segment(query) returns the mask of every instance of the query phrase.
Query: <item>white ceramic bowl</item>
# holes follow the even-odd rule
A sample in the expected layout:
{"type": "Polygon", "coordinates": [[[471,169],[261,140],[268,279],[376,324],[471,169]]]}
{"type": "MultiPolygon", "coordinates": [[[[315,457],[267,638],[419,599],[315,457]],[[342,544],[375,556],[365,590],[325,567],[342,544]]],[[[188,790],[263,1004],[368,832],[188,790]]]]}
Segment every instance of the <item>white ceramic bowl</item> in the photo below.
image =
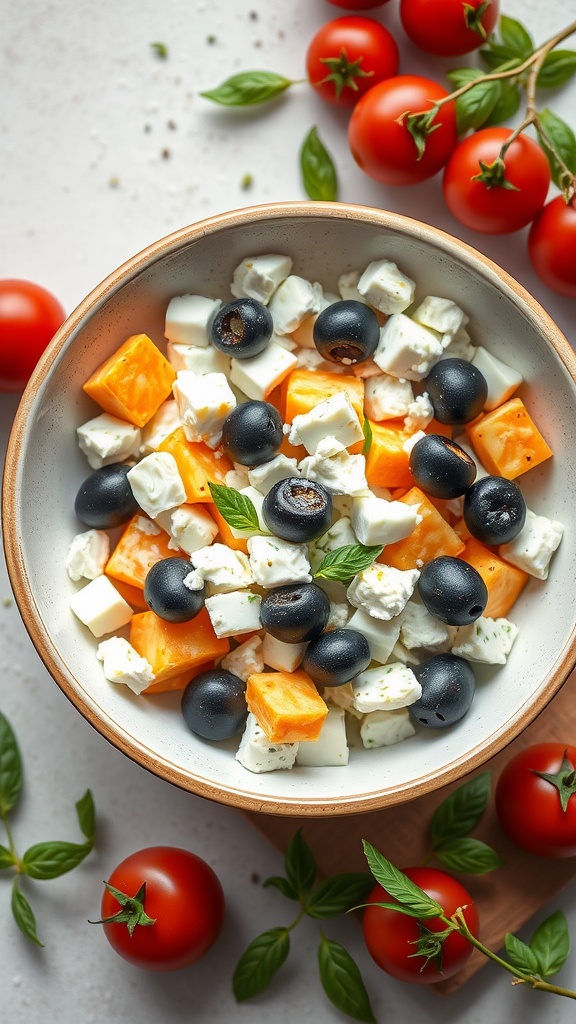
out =
{"type": "Polygon", "coordinates": [[[86,298],[63,326],[42,359],[24,395],[15,420],[6,461],[3,504],[4,540],[10,577],[24,622],[44,663],[65,694],[100,733],[142,766],[184,789],[246,809],[282,814],[321,816],[366,811],[406,801],[461,777],[504,747],[537,716],[565,680],[576,659],[575,591],[576,569],[576,532],[573,528],[576,487],[576,361],[571,347],[541,307],[509,276],[476,251],[448,235],[410,219],[377,210],[336,204],[287,203],[226,213],[185,228],[156,243],[118,269],[86,298]],[[417,284],[417,299],[431,293],[452,298],[468,312],[472,338],[521,371],[525,381],[520,393],[554,451],[554,457],[519,480],[530,508],[563,522],[567,529],[546,584],[531,580],[511,613],[520,630],[506,667],[477,673],[479,681],[471,711],[455,726],[445,730],[420,730],[416,736],[393,747],[370,750],[355,749],[347,768],[303,768],[257,775],[244,770],[233,757],[234,743],[210,745],[191,735],[179,712],[179,693],[143,698],[105,681],[91,634],[73,617],[67,601],[73,587],[64,568],[68,545],[79,528],[72,501],[88,467],[76,444],[75,427],[97,413],[81,387],[91,372],[131,334],[145,332],[162,345],[164,312],[171,296],[189,293],[227,296],[233,269],[247,255],[279,251],[293,256],[295,272],[334,291],[341,272],[363,268],[376,258],[392,258],[417,284]]]}

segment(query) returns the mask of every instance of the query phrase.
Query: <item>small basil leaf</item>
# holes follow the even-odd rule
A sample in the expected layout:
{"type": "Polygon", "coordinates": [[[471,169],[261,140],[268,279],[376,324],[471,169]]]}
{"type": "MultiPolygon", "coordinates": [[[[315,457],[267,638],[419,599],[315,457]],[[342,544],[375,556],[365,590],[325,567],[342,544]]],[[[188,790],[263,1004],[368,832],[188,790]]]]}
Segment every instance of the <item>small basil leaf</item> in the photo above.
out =
{"type": "Polygon", "coordinates": [[[480,54],[490,71],[501,70],[504,64],[506,68],[521,64],[522,60],[514,54],[510,48],[501,44],[491,42],[488,48],[480,50],[480,54]]]}
{"type": "Polygon", "coordinates": [[[501,15],[498,25],[500,36],[503,43],[513,55],[523,60],[532,54],[534,47],[534,43],[530,35],[521,22],[508,16],[501,15]]]}
{"type": "Polygon", "coordinates": [[[266,931],[252,941],[240,959],[233,973],[232,984],[234,995],[237,1001],[241,1002],[254,996],[265,990],[274,975],[286,960],[290,950],[290,938],[288,929],[284,927],[278,927],[266,931]]]}
{"type": "Polygon", "coordinates": [[[365,417],[363,424],[364,442],[362,450],[362,455],[367,456],[371,448],[373,439],[373,435],[371,425],[368,417],[365,417]]]}
{"type": "Polygon", "coordinates": [[[312,889],[306,902],[306,911],[310,917],[320,919],[327,919],[348,911],[356,906],[364,900],[374,886],[374,878],[368,873],[346,873],[332,876],[324,880],[312,889]]]}
{"type": "Polygon", "coordinates": [[[12,867],[16,864],[16,856],[6,847],[0,844],[0,870],[12,867]]]}
{"type": "Polygon", "coordinates": [[[375,1022],[368,995],[358,967],[344,947],[322,936],[318,952],[318,961],[320,978],[325,993],[336,1008],[353,1019],[371,1024],[375,1022]]]}
{"type": "Polygon", "coordinates": [[[286,851],[285,860],[286,876],[291,887],[296,891],[299,899],[303,899],[309,891],[314,883],[317,876],[317,866],[310,848],[303,838],[301,828],[294,835],[286,851]]]}
{"type": "Polygon", "coordinates": [[[220,484],[209,482],[210,491],[216,507],[229,526],[239,530],[259,530],[258,516],[254,505],[250,498],[233,488],[220,484]]]}
{"type": "Polygon", "coordinates": [[[281,876],[273,876],[263,881],[263,887],[275,887],[286,897],[293,900],[298,900],[298,892],[290,883],[287,879],[281,876]]]}
{"type": "Polygon", "coordinates": [[[430,823],[430,836],[433,849],[444,845],[451,840],[465,835],[473,829],[481,819],[490,798],[490,772],[486,771],[475,776],[452,792],[435,810],[430,823]]]}
{"type": "Polygon", "coordinates": [[[92,848],[92,843],[76,844],[67,842],[53,841],[33,845],[25,853],[22,859],[22,870],[27,876],[40,880],[45,880],[57,877],[73,869],[84,860],[92,848]]]}
{"type": "Polygon", "coordinates": [[[576,174],[576,137],[570,126],[550,110],[546,108],[539,113],[539,120],[542,130],[538,132],[539,142],[547,157],[550,164],[553,181],[558,187],[562,188],[563,171],[554,153],[550,147],[551,144],[570,171],[576,174]]]}
{"type": "Polygon", "coordinates": [[[486,874],[505,863],[496,851],[482,841],[471,838],[455,838],[435,850],[435,857],[445,866],[452,870],[470,874],[486,874]]]}
{"type": "Polygon", "coordinates": [[[158,58],[163,59],[167,59],[168,55],[168,49],[165,43],[159,42],[151,42],[150,46],[158,58]]]}
{"type": "Polygon", "coordinates": [[[91,791],[88,789],[80,800],[75,804],[80,828],[86,839],[93,843],[95,836],[95,809],[91,791]]]}
{"type": "Polygon", "coordinates": [[[364,839],[363,846],[369,868],[376,880],[392,896],[405,908],[422,918],[428,918],[443,914],[442,906],[430,897],[364,839]]]}
{"type": "Polygon", "coordinates": [[[20,794],[23,779],[21,758],[15,735],[6,717],[0,711],[0,816],[4,817],[14,806],[20,794]]]}
{"type": "Polygon", "coordinates": [[[300,163],[303,183],[306,194],[310,199],[318,201],[336,201],[338,190],[337,175],[332,158],[318,136],[317,128],[313,127],[309,132],[304,140],[300,153],[300,163]]]}
{"type": "Polygon", "coordinates": [[[455,89],[457,89],[471,81],[474,81],[482,76],[483,74],[479,69],[468,67],[450,69],[446,74],[446,75],[455,89]]]}
{"type": "Polygon", "coordinates": [[[538,961],[536,956],[532,949],[514,935],[507,932],[505,936],[505,948],[509,959],[512,965],[522,971],[528,974],[533,975],[538,972],[538,961]]]}
{"type": "Polygon", "coordinates": [[[538,88],[555,88],[565,84],[573,77],[576,72],[576,52],[568,50],[556,50],[547,54],[537,75],[536,84],[538,88]]]}
{"type": "Polygon", "coordinates": [[[18,879],[16,878],[13,884],[11,902],[11,907],[13,916],[16,923],[25,936],[38,946],[43,947],[36,933],[36,924],[35,917],[27,900],[20,890],[18,884],[18,879]]]}
{"type": "Polygon", "coordinates": [[[323,559],[313,576],[334,580],[347,581],[373,563],[379,556],[383,550],[383,546],[366,546],[360,544],[356,545],[345,545],[328,552],[323,559]]]}
{"type": "Polygon", "coordinates": [[[482,126],[491,114],[501,95],[500,83],[498,81],[480,82],[456,99],[456,110],[458,133],[462,134],[471,129],[475,130],[482,126]]]}
{"type": "Polygon", "coordinates": [[[211,90],[204,91],[200,95],[219,104],[229,106],[250,106],[263,103],[281,94],[293,84],[291,80],[272,72],[255,70],[238,73],[225,80],[221,85],[211,90]]]}
{"type": "Polygon", "coordinates": [[[500,96],[492,110],[491,114],[484,123],[484,127],[500,124],[511,119],[519,109],[521,101],[521,94],[518,85],[505,80],[500,80],[500,96]]]}
{"type": "Polygon", "coordinates": [[[540,924],[530,940],[530,947],[537,960],[537,971],[544,979],[559,972],[568,958],[570,951],[570,939],[566,917],[562,911],[556,911],[540,924]]]}

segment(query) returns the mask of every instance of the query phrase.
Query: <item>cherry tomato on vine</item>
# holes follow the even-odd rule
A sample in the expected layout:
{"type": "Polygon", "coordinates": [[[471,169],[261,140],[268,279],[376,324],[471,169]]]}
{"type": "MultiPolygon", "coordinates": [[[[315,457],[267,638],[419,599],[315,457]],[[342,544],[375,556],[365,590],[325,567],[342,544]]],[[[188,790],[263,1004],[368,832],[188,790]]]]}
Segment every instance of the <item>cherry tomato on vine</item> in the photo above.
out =
{"type": "Polygon", "coordinates": [[[444,199],[452,214],[464,225],[478,232],[493,234],[514,232],[527,225],[543,206],[548,190],[551,176],[547,158],[538,144],[523,132],[512,142],[500,161],[500,150],[513,133],[510,128],[492,127],[482,129],[467,137],[457,146],[446,165],[443,181],[444,199]]]}
{"type": "MultiPolygon", "coordinates": [[[[443,942],[439,963],[434,959],[413,955],[423,927],[433,932],[441,932],[448,926],[438,917],[421,921],[398,912],[371,905],[364,912],[363,923],[363,936],[368,951],[373,959],[385,972],[402,981],[423,984],[433,984],[451,977],[463,967],[473,950],[472,945],[462,936],[455,932],[450,933],[443,942]]],[[[446,917],[450,918],[459,907],[464,908],[464,917],[469,930],[477,937],[479,924],[475,903],[465,888],[450,875],[438,869],[425,867],[404,868],[404,874],[441,905],[446,917]]],[[[387,902],[397,902],[378,884],[368,896],[368,903],[387,902]]]]}
{"type": "Polygon", "coordinates": [[[134,965],[152,971],[174,970],[189,965],[202,957],[216,940],[222,927],[225,907],[222,887],[213,869],[202,859],[189,851],[167,846],[158,846],[144,849],[131,854],[114,869],[107,884],[118,892],[116,896],[107,886],[102,898],[101,911],[104,931],[110,944],[119,955],[134,965]],[[118,914],[122,915],[120,920],[113,920],[118,914]]]}
{"type": "Polygon", "coordinates": [[[530,229],[528,240],[528,251],[531,262],[537,274],[546,285],[558,293],[575,298],[576,294],[576,196],[567,204],[561,194],[545,205],[537,215],[530,229]]]}
{"type": "Polygon", "coordinates": [[[18,392],[24,388],[40,356],[66,317],[64,309],[54,296],[44,288],[27,280],[13,279],[1,279],[0,284],[0,391],[18,392]]]}
{"type": "Polygon", "coordinates": [[[556,742],[545,742],[532,745],[517,754],[508,761],[498,779],[495,794],[495,803],[498,819],[505,832],[518,846],[536,855],[555,858],[576,856],[576,747],[556,742]]]}
{"type": "Polygon", "coordinates": [[[494,28],[498,19],[499,11],[499,0],[435,0],[400,0],[400,17],[406,34],[419,48],[429,53],[444,56],[454,56],[467,53],[483,45],[494,28]]]}
{"type": "Polygon", "coordinates": [[[307,50],[306,61],[307,75],[311,85],[324,100],[338,106],[353,106],[364,93],[381,81],[396,75],[399,61],[398,47],[390,32],[380,23],[371,18],[353,15],[336,19],[323,25],[312,39],[307,50]]]}
{"type": "Polygon", "coordinates": [[[454,103],[450,101],[431,117],[429,113],[437,102],[449,94],[433,80],[414,75],[401,75],[389,79],[372,88],[362,97],[353,110],[349,125],[348,140],[353,157],[366,174],[388,185],[409,185],[418,183],[434,175],[444,166],[457,142],[456,116],[454,103]],[[426,135],[423,152],[419,153],[418,145],[409,128],[408,114],[422,114],[431,120],[431,131],[426,135]]]}
{"type": "Polygon", "coordinates": [[[327,0],[334,6],[351,10],[363,10],[372,9],[383,5],[389,1],[387,0],[327,0]]]}

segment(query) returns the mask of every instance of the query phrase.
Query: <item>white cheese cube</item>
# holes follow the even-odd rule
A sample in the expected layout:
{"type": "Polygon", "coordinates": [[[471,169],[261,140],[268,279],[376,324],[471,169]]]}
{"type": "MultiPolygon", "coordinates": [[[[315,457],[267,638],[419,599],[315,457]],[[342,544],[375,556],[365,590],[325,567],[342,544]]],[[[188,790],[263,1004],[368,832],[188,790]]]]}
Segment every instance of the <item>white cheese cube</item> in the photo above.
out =
{"type": "Polygon", "coordinates": [[[162,403],[156,412],[141,430],[141,442],[139,454],[142,457],[150,454],[157,449],[164,440],[181,426],[180,418],[177,403],[171,398],[162,403]]]}
{"type": "Polygon", "coordinates": [[[370,263],[358,281],[358,291],[365,301],[385,314],[394,314],[403,312],[414,301],[415,287],[415,282],[400,271],[396,264],[388,260],[381,260],[370,263]]]}
{"type": "Polygon", "coordinates": [[[354,607],[361,607],[375,618],[386,620],[393,618],[402,611],[413,592],[420,574],[418,570],[402,570],[380,563],[373,563],[355,576],[347,589],[347,598],[354,607]]]}
{"type": "Polygon", "coordinates": [[[355,497],[352,508],[352,527],[360,543],[369,546],[392,544],[409,536],[422,517],[418,513],[418,506],[398,501],[388,501],[381,498],[369,496],[355,497]]]}
{"type": "Polygon", "coordinates": [[[272,744],[258,723],[254,715],[250,712],[248,716],[245,729],[237,752],[235,756],[241,765],[253,773],[260,773],[283,769],[291,769],[294,765],[298,749],[298,743],[272,744]]]}
{"type": "Polygon", "coordinates": [[[411,405],[415,401],[412,386],[408,380],[396,377],[386,373],[382,374],[378,366],[378,376],[372,376],[366,381],[365,388],[364,410],[366,415],[372,420],[376,422],[407,416],[411,405]]]}
{"type": "Polygon", "coordinates": [[[338,686],[328,687],[324,687],[322,691],[323,698],[328,705],[334,705],[344,711],[350,717],[357,720],[362,720],[363,715],[354,708],[353,697],[354,697],[352,685],[350,682],[338,686]]]}
{"type": "Polygon", "coordinates": [[[414,735],[416,731],[408,713],[404,708],[392,711],[376,711],[366,715],[360,728],[361,739],[365,748],[372,748],[393,745],[414,735]]]}
{"type": "Polygon", "coordinates": [[[168,360],[177,372],[186,370],[201,375],[208,373],[220,373],[229,374],[230,366],[230,357],[216,348],[211,343],[207,346],[190,345],[168,342],[167,349],[167,356],[168,360]]]}
{"type": "Polygon", "coordinates": [[[98,469],[104,466],[125,461],[130,457],[138,455],[141,441],[141,433],[139,428],[108,413],[103,413],[77,428],[77,436],[79,447],[86,456],[91,469],[98,469]]]}
{"type": "Polygon", "coordinates": [[[313,371],[325,367],[325,361],[316,348],[302,347],[296,350],[297,367],[313,371]]]}
{"type": "Polygon", "coordinates": [[[268,667],[279,671],[292,672],[296,670],[300,664],[308,643],[299,643],[293,644],[284,642],[265,632],[263,639],[262,653],[264,664],[268,667]]]}
{"type": "Polygon", "coordinates": [[[310,316],[306,317],[291,335],[291,337],[298,347],[316,351],[313,335],[314,328],[319,312],[321,312],[335,301],[339,301],[337,296],[322,293],[319,311],[310,316]]]}
{"type": "Polygon", "coordinates": [[[251,483],[248,473],[247,467],[246,467],[234,462],[234,469],[226,473],[224,481],[226,486],[228,486],[238,490],[248,487],[251,483]]]}
{"type": "Polygon", "coordinates": [[[237,590],[232,592],[218,593],[206,599],[205,603],[214,631],[219,638],[233,636],[239,634],[258,631],[261,627],[260,614],[261,596],[248,590],[237,590]]]}
{"type": "Polygon", "coordinates": [[[468,323],[468,317],[462,309],[458,306],[452,300],[435,296],[426,296],[412,314],[413,319],[419,323],[439,333],[442,337],[442,345],[445,349],[460,329],[468,323]]]}
{"type": "Polygon", "coordinates": [[[481,616],[472,623],[457,628],[455,640],[451,649],[451,653],[470,661],[491,664],[506,664],[506,660],[518,633],[516,625],[505,618],[493,619],[481,616]]]}
{"type": "Polygon", "coordinates": [[[98,645],[97,652],[97,657],[103,664],[103,671],[106,679],[113,683],[127,685],[132,691],[138,695],[149,686],[155,677],[152,667],[149,662],[134,649],[127,640],[121,637],[111,637],[98,645]]]}
{"type": "Polygon", "coordinates": [[[418,396],[409,405],[407,414],[404,419],[404,425],[406,430],[417,432],[422,431],[427,427],[434,417],[434,410],[428,394],[429,393],[425,392],[418,396]]]}
{"type": "Polygon", "coordinates": [[[443,351],[442,345],[438,335],[417,323],[402,312],[389,317],[381,329],[379,343],[373,355],[373,359],[383,371],[397,377],[412,380],[422,380],[439,359],[443,351]]]}
{"type": "Polygon", "coordinates": [[[460,327],[450,342],[448,346],[444,348],[441,359],[448,358],[461,358],[468,361],[472,361],[476,348],[472,342],[469,334],[465,327],[460,327]]]}
{"type": "Polygon", "coordinates": [[[262,640],[260,636],[254,636],[242,643],[223,658],[221,665],[223,669],[236,675],[245,682],[251,674],[264,672],[264,665],[262,647],[262,640]]]}
{"type": "Polygon", "coordinates": [[[248,482],[265,496],[274,485],[282,480],[294,477],[300,476],[296,458],[289,458],[280,452],[270,461],[248,470],[248,482]]]}
{"type": "Polygon", "coordinates": [[[250,564],[254,580],[259,585],[267,588],[276,587],[299,582],[311,582],[310,565],[307,556],[308,547],[306,543],[298,544],[289,542],[276,537],[254,536],[247,541],[250,564]]]}
{"type": "Polygon", "coordinates": [[[354,695],[354,705],[359,712],[368,713],[379,710],[391,711],[408,706],[418,700],[422,694],[422,688],[412,670],[400,662],[396,662],[379,666],[362,672],[352,680],[352,684],[354,695]]]}
{"type": "Polygon", "coordinates": [[[414,648],[423,648],[436,651],[440,648],[446,649],[453,639],[455,635],[454,627],[449,626],[430,614],[424,605],[410,600],[406,605],[401,617],[400,638],[403,645],[410,650],[414,648]]]}
{"type": "Polygon", "coordinates": [[[233,296],[237,298],[248,297],[267,305],[276,289],[290,274],[292,267],[292,259],[286,255],[267,254],[253,257],[247,257],[235,268],[230,289],[233,296]]]}
{"type": "Polygon", "coordinates": [[[329,708],[328,713],[323,722],[319,737],[314,741],[300,741],[296,757],[296,763],[301,766],[314,767],[322,767],[346,765],[350,756],[346,737],[345,714],[340,707],[329,708]]]}
{"type": "Polygon", "coordinates": [[[404,441],[402,445],[403,450],[409,454],[417,442],[422,439],[425,435],[424,431],[418,430],[404,441]]]}
{"type": "Polygon", "coordinates": [[[206,347],[209,343],[209,332],[212,321],[222,304],[220,299],[212,299],[202,296],[189,294],[172,298],[169,303],[166,311],[165,336],[169,341],[173,343],[206,347]]]}
{"type": "Polygon", "coordinates": [[[358,540],[352,528],[350,517],[344,516],[335,521],[325,533],[310,543],[309,554],[311,566],[316,571],[326,554],[343,546],[356,545],[358,540]]]}
{"type": "Polygon", "coordinates": [[[302,460],[299,466],[300,472],[304,478],[314,480],[320,483],[333,495],[344,495],[355,496],[369,494],[370,490],[366,478],[366,458],[362,455],[351,455],[346,448],[333,438],[326,438],[319,442],[316,455],[311,455],[302,460]]]}
{"type": "Polygon", "coordinates": [[[127,478],[135,498],[142,509],[153,519],[161,512],[186,502],[186,493],[184,485],[179,473],[176,461],[170,453],[164,452],[154,452],[144,458],[128,472],[127,478]]]}
{"type": "Polygon", "coordinates": [[[422,659],[415,649],[409,649],[403,645],[399,639],[395,644],[392,651],[391,657],[397,661],[401,661],[404,665],[418,665],[421,663],[422,659]]]}
{"type": "Polygon", "coordinates": [[[230,388],[224,373],[215,373],[197,374],[187,370],[178,371],[172,390],[178,406],[180,418],[187,440],[191,442],[203,442],[215,449],[221,441],[223,424],[226,418],[236,407],[236,399],[230,388]]]}
{"type": "Polygon", "coordinates": [[[475,451],[469,442],[467,434],[464,433],[454,438],[454,442],[459,445],[473,461],[476,467],[476,471],[475,482],[489,475],[488,471],[484,467],[480,461],[475,451]]]}
{"type": "Polygon", "coordinates": [[[367,299],[358,291],[358,284],[362,275],[359,271],[352,271],[341,274],[338,280],[338,290],[340,295],[343,300],[350,300],[359,301],[365,304],[369,304],[367,299]]]}
{"type": "Polygon", "coordinates": [[[321,285],[317,283],[312,283],[296,275],[289,275],[279,286],[271,297],[269,304],[269,309],[273,319],[274,329],[278,334],[290,334],[297,329],[306,318],[318,312],[322,306],[323,296],[321,285]]]}
{"type": "Polygon", "coordinates": [[[70,607],[79,620],[88,627],[96,638],[116,631],[129,623],[133,614],[132,608],[122,597],[110,581],[105,575],[100,575],[69,598],[70,607]]]}
{"type": "Polygon", "coordinates": [[[327,632],[332,630],[346,627],[350,616],[351,609],[347,602],[341,603],[330,601],[330,612],[328,621],[325,630],[327,632]]]}
{"type": "Polygon", "coordinates": [[[175,508],[159,513],[156,520],[170,537],[169,547],[173,547],[190,554],[211,544],[218,532],[218,527],[205,508],[200,504],[184,504],[175,508]]]}
{"type": "Polygon", "coordinates": [[[258,400],[264,400],[271,392],[298,363],[295,355],[274,342],[270,342],[262,352],[255,356],[245,359],[232,358],[231,363],[230,379],[249,399],[258,400]]]}
{"type": "Polygon", "coordinates": [[[328,437],[335,439],[346,447],[364,439],[362,425],[346,391],[339,391],[318,404],[308,412],[294,417],[289,437],[290,444],[303,444],[310,455],[315,453],[320,442],[328,437]]]}
{"type": "Polygon", "coordinates": [[[401,615],[386,621],[375,618],[362,608],[358,608],[347,623],[347,628],[357,630],[365,636],[369,645],[372,660],[382,664],[387,662],[394,649],[399,637],[401,624],[401,615]]]}
{"type": "Polygon", "coordinates": [[[483,346],[478,346],[475,351],[471,362],[485,377],[488,387],[488,393],[484,408],[489,411],[498,407],[511,397],[523,381],[522,375],[516,370],[512,368],[490,353],[483,346]]]}
{"type": "Polygon", "coordinates": [[[92,529],[75,536],[70,545],[66,560],[66,567],[69,577],[76,582],[83,578],[92,580],[103,574],[104,570],[109,558],[110,548],[109,534],[104,531],[92,529]]]}
{"type": "Polygon", "coordinates": [[[380,369],[372,359],[368,359],[360,363],[353,365],[352,370],[355,377],[358,377],[366,380],[372,377],[381,375],[380,369]]]}
{"type": "Polygon", "coordinates": [[[499,546],[499,555],[508,562],[538,579],[543,580],[547,579],[552,555],[557,549],[562,539],[564,528],[562,523],[537,514],[527,509],[525,523],[521,531],[511,542],[499,546]]]}
{"type": "Polygon", "coordinates": [[[238,591],[252,584],[254,580],[248,557],[244,552],[232,549],[222,543],[213,543],[192,553],[190,561],[195,570],[194,577],[211,584],[213,591],[220,594],[238,591]]]}
{"type": "Polygon", "coordinates": [[[291,336],[285,335],[281,335],[273,333],[270,340],[276,344],[290,352],[295,352],[298,348],[298,344],[291,336]]]}

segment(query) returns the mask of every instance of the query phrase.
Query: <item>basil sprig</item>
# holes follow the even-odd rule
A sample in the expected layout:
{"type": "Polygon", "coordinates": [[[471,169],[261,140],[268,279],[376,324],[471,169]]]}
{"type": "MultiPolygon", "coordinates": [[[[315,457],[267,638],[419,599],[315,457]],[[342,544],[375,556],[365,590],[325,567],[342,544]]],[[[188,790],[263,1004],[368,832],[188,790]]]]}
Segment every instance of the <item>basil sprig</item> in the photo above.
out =
{"type": "Polygon", "coordinates": [[[345,545],[328,552],[325,556],[314,574],[314,578],[322,578],[346,582],[373,563],[383,551],[383,546],[367,546],[360,544],[345,545]]]}
{"type": "Polygon", "coordinates": [[[433,857],[449,869],[471,874],[481,874],[489,872],[503,864],[503,860],[495,850],[481,840],[471,838],[467,835],[480,821],[488,804],[490,796],[490,772],[486,771],[475,776],[454,791],[436,808],[430,823],[429,831],[433,857]]]}
{"type": "Polygon", "coordinates": [[[253,70],[235,74],[227,79],[214,89],[203,91],[200,95],[216,103],[227,106],[250,106],[257,105],[270,100],[281,94],[295,83],[293,81],[273,72],[253,70]]]}
{"type": "Polygon", "coordinates": [[[234,488],[219,484],[209,482],[210,491],[216,507],[229,526],[238,530],[252,530],[259,531],[260,527],[256,509],[250,498],[242,494],[234,488]]]}
{"type": "Polygon", "coordinates": [[[332,158],[319,137],[317,127],[312,127],[305,138],[300,151],[300,164],[303,184],[306,193],[309,198],[316,201],[336,201],[338,194],[338,183],[336,170],[332,158]]]}

